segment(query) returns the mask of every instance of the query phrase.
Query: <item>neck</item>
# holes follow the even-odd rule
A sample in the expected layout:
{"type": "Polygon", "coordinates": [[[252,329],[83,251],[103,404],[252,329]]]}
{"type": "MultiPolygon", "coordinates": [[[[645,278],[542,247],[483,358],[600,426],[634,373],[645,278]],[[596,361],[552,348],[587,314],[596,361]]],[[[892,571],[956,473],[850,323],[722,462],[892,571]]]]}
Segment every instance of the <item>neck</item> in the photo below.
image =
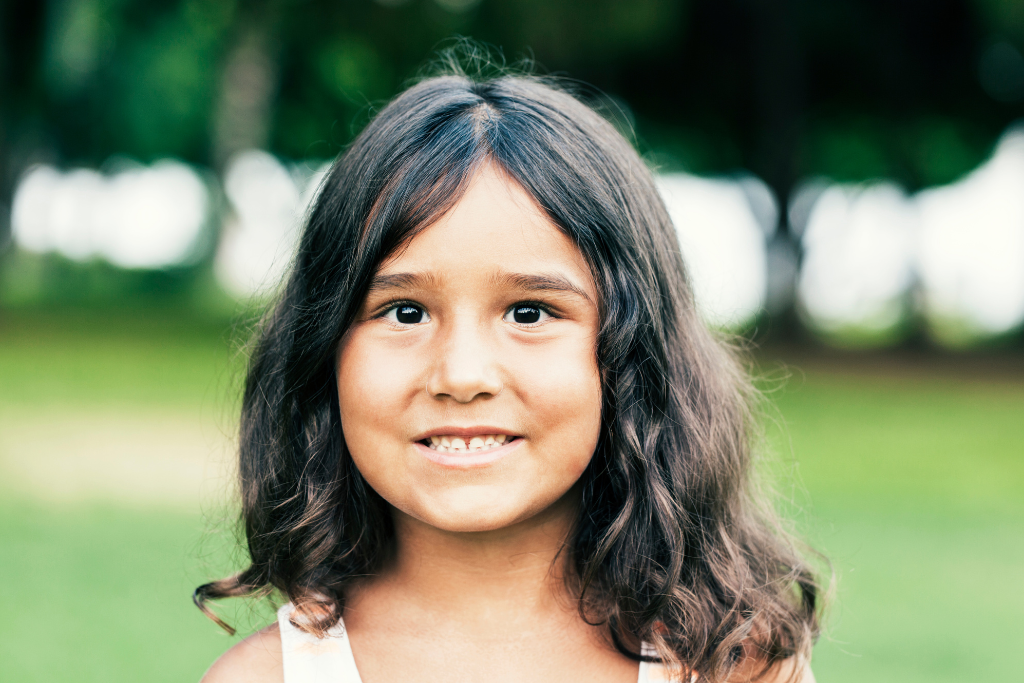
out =
{"type": "Polygon", "coordinates": [[[386,571],[367,584],[365,592],[416,607],[436,615],[448,615],[461,621],[469,614],[490,615],[502,614],[504,622],[535,619],[542,613],[565,615],[576,607],[566,591],[564,579],[568,561],[564,545],[570,531],[577,503],[576,496],[570,493],[538,515],[509,527],[485,532],[451,532],[436,528],[397,510],[393,511],[396,543],[394,560],[386,571]]]}

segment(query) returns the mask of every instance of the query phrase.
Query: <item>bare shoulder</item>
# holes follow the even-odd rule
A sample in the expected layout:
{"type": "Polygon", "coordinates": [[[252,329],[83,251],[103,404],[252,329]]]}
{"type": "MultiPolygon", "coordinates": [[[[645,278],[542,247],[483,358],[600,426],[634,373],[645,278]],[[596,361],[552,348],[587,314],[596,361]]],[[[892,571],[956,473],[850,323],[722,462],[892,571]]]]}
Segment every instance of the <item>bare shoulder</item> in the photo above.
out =
{"type": "Polygon", "coordinates": [[[201,683],[283,683],[282,651],[279,625],[275,623],[239,642],[217,659],[203,677],[201,683]]]}
{"type": "Polygon", "coordinates": [[[747,660],[740,664],[729,679],[729,683],[816,683],[808,658],[797,656],[776,663],[759,677],[763,669],[763,661],[747,660]]]}

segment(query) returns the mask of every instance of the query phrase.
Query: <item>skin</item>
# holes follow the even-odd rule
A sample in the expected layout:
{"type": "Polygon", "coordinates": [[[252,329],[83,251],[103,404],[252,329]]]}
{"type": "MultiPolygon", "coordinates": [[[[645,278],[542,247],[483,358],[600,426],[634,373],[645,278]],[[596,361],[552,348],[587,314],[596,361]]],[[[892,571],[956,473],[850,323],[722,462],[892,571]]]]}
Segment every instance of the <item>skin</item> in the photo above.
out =
{"type": "MultiPolygon", "coordinates": [[[[578,504],[577,481],[592,457],[600,430],[601,386],[595,351],[599,322],[597,290],[583,256],[520,186],[491,165],[483,166],[455,207],[382,265],[354,325],[339,345],[337,369],[339,400],[346,442],[359,472],[394,509],[396,558],[381,574],[357,585],[347,597],[344,619],[362,682],[563,681],[634,683],[638,665],[613,649],[602,629],[583,623],[565,586],[563,546],[578,504]],[[416,441],[437,428],[477,426],[518,437],[499,460],[478,467],[436,463],[416,441]]],[[[280,638],[275,624],[232,647],[207,673],[206,683],[282,681],[280,638]]],[[[760,680],[814,680],[807,665],[788,661],[760,680]]],[[[742,666],[735,680],[749,680],[749,666],[742,666]]]]}
{"type": "Polygon", "coordinates": [[[473,179],[460,203],[381,267],[355,323],[341,342],[338,357],[339,401],[346,442],[357,467],[372,487],[396,509],[396,522],[411,533],[492,533],[528,521],[562,498],[583,473],[597,444],[601,414],[601,383],[595,355],[598,326],[597,292],[587,265],[571,241],[544,217],[524,191],[488,167],[473,179]],[[441,467],[421,455],[414,443],[423,433],[445,427],[488,427],[523,439],[508,456],[486,467],[441,467]],[[518,303],[548,309],[532,324],[517,323],[512,308],[518,303]],[[393,306],[399,301],[421,311],[421,323],[400,324],[393,306]],[[571,287],[578,291],[535,290],[527,278],[544,278],[543,284],[571,287]]]}

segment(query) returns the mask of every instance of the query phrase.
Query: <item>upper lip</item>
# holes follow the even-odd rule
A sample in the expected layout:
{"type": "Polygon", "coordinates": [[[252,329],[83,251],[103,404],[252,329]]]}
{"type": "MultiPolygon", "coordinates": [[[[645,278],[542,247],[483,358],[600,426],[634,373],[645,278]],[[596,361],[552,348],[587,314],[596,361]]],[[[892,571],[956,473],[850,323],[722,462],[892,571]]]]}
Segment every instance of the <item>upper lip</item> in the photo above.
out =
{"type": "Polygon", "coordinates": [[[507,436],[518,436],[515,432],[502,428],[490,426],[473,426],[469,427],[443,426],[421,433],[413,439],[416,441],[422,441],[431,437],[450,436],[469,438],[477,436],[481,436],[503,434],[507,436]]]}

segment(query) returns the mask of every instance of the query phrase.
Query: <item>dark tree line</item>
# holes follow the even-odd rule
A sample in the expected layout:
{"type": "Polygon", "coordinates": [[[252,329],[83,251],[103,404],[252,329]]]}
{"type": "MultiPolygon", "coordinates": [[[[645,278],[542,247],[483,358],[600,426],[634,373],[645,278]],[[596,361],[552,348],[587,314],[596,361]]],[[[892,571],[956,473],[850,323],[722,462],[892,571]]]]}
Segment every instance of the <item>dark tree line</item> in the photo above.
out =
{"type": "MultiPolygon", "coordinates": [[[[443,0],[0,0],[0,218],[5,216],[18,175],[32,162],[97,166],[115,154],[147,161],[171,155],[218,170],[234,151],[256,145],[292,159],[330,157],[342,149],[379,104],[408,83],[441,48],[460,35],[493,47],[510,63],[529,56],[541,73],[561,74],[594,86],[585,92],[603,98],[646,155],[661,168],[714,174],[746,169],[765,179],[784,205],[800,179],[818,175],[850,181],[892,177],[910,190],[952,181],[981,162],[1006,127],[1024,113],[1024,3],[991,0],[443,0]]],[[[7,222],[0,219],[0,246],[6,242],[7,222]]]]}

